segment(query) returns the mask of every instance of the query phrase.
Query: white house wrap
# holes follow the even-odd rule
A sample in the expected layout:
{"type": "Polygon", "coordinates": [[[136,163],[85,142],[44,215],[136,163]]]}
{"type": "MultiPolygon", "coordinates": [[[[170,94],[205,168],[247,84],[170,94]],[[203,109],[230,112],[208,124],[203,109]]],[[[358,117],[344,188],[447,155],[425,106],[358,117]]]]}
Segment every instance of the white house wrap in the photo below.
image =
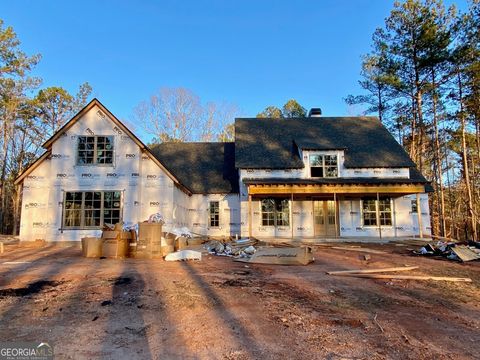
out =
{"type": "Polygon", "coordinates": [[[95,98],[44,144],[46,152],[17,179],[16,183],[23,187],[20,238],[25,241],[40,239],[48,241],[79,241],[82,237],[99,235],[102,224],[121,221],[129,225],[146,220],[152,213],[161,213],[166,221],[165,227],[188,227],[193,233],[215,236],[251,236],[260,238],[279,237],[283,238],[302,237],[334,238],[357,237],[394,237],[430,234],[428,198],[429,185],[405,152],[377,119],[362,117],[353,118],[249,119],[235,119],[236,143],[168,143],[148,147],[95,98]]]}

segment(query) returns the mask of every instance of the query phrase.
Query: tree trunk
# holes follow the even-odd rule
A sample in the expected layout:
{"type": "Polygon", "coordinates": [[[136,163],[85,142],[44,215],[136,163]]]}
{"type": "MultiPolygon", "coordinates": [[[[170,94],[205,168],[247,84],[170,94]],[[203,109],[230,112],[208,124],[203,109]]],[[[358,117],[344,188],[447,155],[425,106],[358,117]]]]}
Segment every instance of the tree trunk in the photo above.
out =
{"type": "Polygon", "coordinates": [[[461,143],[462,155],[463,177],[467,198],[467,208],[472,234],[472,238],[475,242],[477,240],[476,221],[473,205],[473,201],[469,173],[469,167],[468,163],[467,154],[466,129],[465,131],[466,125],[465,116],[463,102],[463,86],[460,72],[458,74],[459,100],[460,109],[459,113],[461,125],[461,143]]]}
{"type": "Polygon", "coordinates": [[[432,105],[434,133],[435,159],[438,184],[437,185],[438,194],[438,198],[440,205],[439,209],[441,236],[445,236],[446,229],[445,212],[445,204],[443,184],[442,163],[440,147],[437,112],[437,104],[436,87],[435,72],[432,68],[432,83],[434,92],[432,98],[432,105]]]}

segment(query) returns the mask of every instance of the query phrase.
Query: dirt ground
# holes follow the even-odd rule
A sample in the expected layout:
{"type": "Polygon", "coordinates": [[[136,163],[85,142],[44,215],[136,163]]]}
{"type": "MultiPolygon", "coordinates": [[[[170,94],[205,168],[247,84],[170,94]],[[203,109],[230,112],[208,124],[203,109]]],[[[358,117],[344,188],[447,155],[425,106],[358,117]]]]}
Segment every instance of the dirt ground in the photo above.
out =
{"type": "Polygon", "coordinates": [[[302,359],[480,359],[480,261],[462,264],[451,261],[412,256],[407,246],[369,244],[367,248],[385,250],[386,254],[369,254],[372,259],[365,261],[362,253],[321,246],[315,249],[315,262],[307,266],[258,265],[235,262],[229,258],[206,255],[198,262],[166,262],[162,260],[140,260],[90,259],[82,258],[80,249],[49,246],[39,248],[9,247],[0,259],[0,338],[4,341],[45,341],[52,345],[57,359],[90,359],[95,358],[118,359],[302,359]],[[407,274],[470,277],[473,283],[460,283],[402,280],[378,280],[327,275],[325,271],[400,266],[417,264],[420,268],[407,274]]]}

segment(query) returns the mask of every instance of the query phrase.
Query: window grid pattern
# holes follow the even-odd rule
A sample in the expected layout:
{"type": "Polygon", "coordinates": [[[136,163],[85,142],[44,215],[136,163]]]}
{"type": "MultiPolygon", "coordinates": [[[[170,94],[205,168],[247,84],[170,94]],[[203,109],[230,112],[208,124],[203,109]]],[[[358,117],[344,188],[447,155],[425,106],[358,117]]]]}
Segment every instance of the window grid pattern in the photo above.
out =
{"type": "Polygon", "coordinates": [[[220,215],[220,211],[219,202],[217,201],[211,201],[209,205],[209,221],[210,227],[219,227],[220,223],[219,221],[220,215]]]}
{"type": "Polygon", "coordinates": [[[77,162],[78,165],[92,165],[99,164],[108,165],[113,164],[114,150],[114,136],[79,136],[78,139],[77,162]]]}
{"type": "Polygon", "coordinates": [[[310,167],[311,177],[329,178],[330,177],[338,177],[338,162],[337,155],[310,155],[310,167]]]}
{"type": "Polygon", "coordinates": [[[362,205],[363,223],[364,226],[377,226],[377,214],[380,222],[380,226],[392,226],[392,215],[391,198],[384,198],[378,200],[378,203],[376,199],[362,199],[363,207],[362,205]]]}
{"type": "Polygon", "coordinates": [[[63,228],[100,228],[104,223],[115,224],[121,221],[121,191],[107,191],[103,192],[99,191],[90,192],[65,192],[63,228]]]}
{"type": "Polygon", "coordinates": [[[272,198],[268,198],[266,199],[262,199],[261,202],[262,226],[290,226],[290,208],[288,199],[272,198]]]}

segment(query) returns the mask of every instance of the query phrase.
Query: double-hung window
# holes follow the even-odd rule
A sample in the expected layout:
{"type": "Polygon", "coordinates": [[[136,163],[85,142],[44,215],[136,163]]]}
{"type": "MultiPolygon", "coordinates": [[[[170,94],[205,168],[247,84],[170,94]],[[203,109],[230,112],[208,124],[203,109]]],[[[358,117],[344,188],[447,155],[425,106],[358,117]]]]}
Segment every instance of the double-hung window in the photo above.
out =
{"type": "Polygon", "coordinates": [[[363,226],[377,226],[378,224],[377,218],[378,220],[379,218],[380,226],[392,226],[392,215],[391,198],[380,198],[377,202],[377,198],[364,198],[362,201],[362,210],[363,226]]]}
{"type": "Polygon", "coordinates": [[[289,199],[275,198],[265,198],[267,199],[262,199],[261,204],[262,226],[289,226],[290,212],[289,203],[289,199]]]}
{"type": "Polygon", "coordinates": [[[313,177],[323,178],[338,177],[338,164],[337,155],[310,155],[309,159],[310,165],[310,175],[313,179],[313,177]]]}
{"type": "Polygon", "coordinates": [[[220,212],[219,201],[211,201],[209,204],[209,223],[210,227],[219,227],[220,223],[219,222],[220,212]]]}
{"type": "Polygon", "coordinates": [[[77,161],[77,165],[109,165],[113,164],[114,152],[114,136],[78,136],[77,161]]]}
{"type": "Polygon", "coordinates": [[[63,229],[74,228],[79,229],[98,228],[102,226],[106,223],[115,224],[121,221],[121,191],[76,191],[74,192],[65,192],[64,200],[63,229]]]}

